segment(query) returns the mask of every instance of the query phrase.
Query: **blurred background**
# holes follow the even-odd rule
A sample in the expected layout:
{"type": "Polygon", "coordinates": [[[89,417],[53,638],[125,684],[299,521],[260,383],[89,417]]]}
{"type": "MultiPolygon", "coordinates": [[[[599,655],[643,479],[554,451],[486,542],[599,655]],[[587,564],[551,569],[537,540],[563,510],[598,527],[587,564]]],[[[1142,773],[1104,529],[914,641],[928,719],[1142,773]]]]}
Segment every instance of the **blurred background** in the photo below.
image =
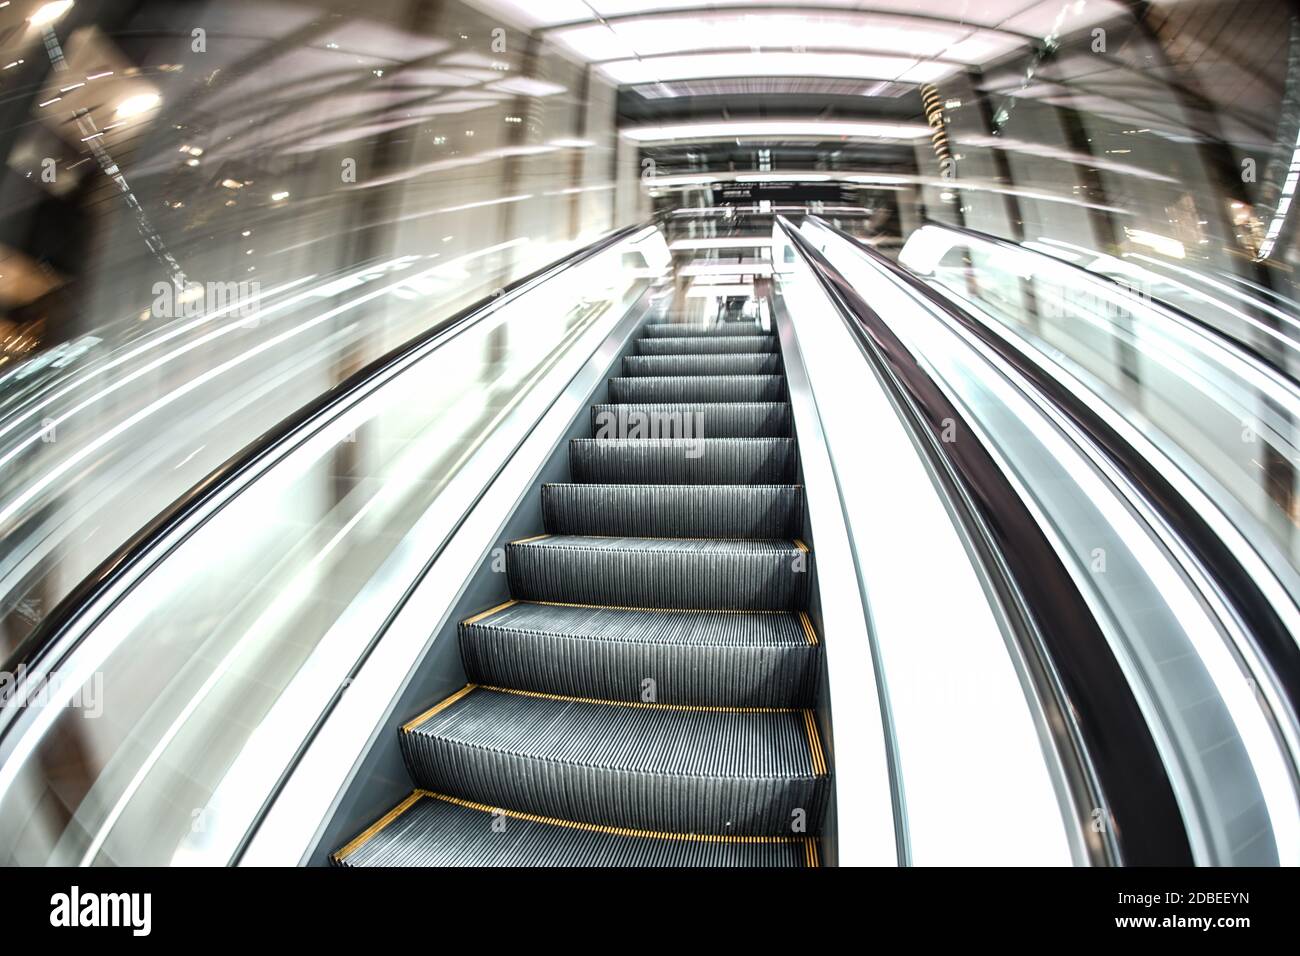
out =
{"type": "MultiPolygon", "coordinates": [[[[621,0],[372,0],[368,2],[8,0],[0,5],[0,556],[0,647],[11,651],[59,600],[142,525],[263,431],[360,367],[460,308],[610,229],[657,216],[675,238],[708,239],[734,215],[813,211],[892,255],[926,222],[979,230],[1117,278],[1215,322],[1246,324],[1246,336],[1294,333],[1296,252],[1290,204],[1300,170],[1297,12],[1285,1],[1115,3],[1104,0],[738,4],[621,0]]],[[[927,247],[931,266],[970,284],[974,252],[950,239],[927,247]]],[[[1290,512],[1291,462],[1272,462],[1268,487],[1290,512]]],[[[983,297],[1030,295],[1012,279],[983,297]]],[[[695,264],[682,283],[709,283],[709,267],[695,264]]]]}

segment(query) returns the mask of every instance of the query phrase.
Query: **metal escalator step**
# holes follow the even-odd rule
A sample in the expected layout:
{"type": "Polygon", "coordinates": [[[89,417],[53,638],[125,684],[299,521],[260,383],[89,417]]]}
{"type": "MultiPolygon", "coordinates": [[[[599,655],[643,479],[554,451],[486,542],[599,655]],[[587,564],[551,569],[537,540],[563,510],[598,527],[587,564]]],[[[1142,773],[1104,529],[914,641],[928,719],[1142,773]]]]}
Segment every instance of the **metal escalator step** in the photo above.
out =
{"type": "Polygon", "coordinates": [[[654,438],[717,437],[789,437],[792,433],[791,405],[784,402],[697,402],[693,403],[655,403],[599,404],[592,407],[593,437],[637,439],[654,438]]]}
{"type": "Polygon", "coordinates": [[[776,335],[766,334],[762,335],[696,335],[677,337],[647,337],[636,340],[636,351],[643,355],[695,354],[710,353],[735,353],[750,352],[759,353],[780,352],[776,335]]]}
{"type": "Polygon", "coordinates": [[[631,355],[624,357],[622,370],[625,376],[732,375],[753,374],[778,374],[782,369],[780,353],[747,353],[682,354],[672,355],[631,355]]]}
{"type": "Polygon", "coordinates": [[[816,838],[806,836],[716,837],[605,827],[511,811],[427,791],[417,791],[330,858],[333,865],[347,867],[458,866],[665,867],[816,867],[821,862],[816,838]]]}
{"type": "Polygon", "coordinates": [[[801,542],[778,540],[626,537],[599,537],[548,535],[510,543],[506,549],[507,573],[512,597],[521,600],[644,608],[771,610],[799,610],[805,608],[811,556],[801,542]]]}
{"type": "Polygon", "coordinates": [[[657,402],[747,402],[784,401],[786,397],[786,384],[784,375],[695,375],[691,376],[647,376],[617,377],[609,379],[609,402],[614,403],[657,402]]]}
{"type": "Polygon", "coordinates": [[[826,767],[813,712],[800,709],[711,708],[585,700],[471,685],[404,726],[400,744],[409,770],[418,787],[495,807],[522,808],[539,815],[614,827],[703,834],[792,835],[792,821],[806,822],[808,833],[818,833],[828,790],[826,767]]]}
{"type": "Polygon", "coordinates": [[[814,704],[819,643],[805,613],[649,610],[513,602],[472,617],[460,625],[460,647],[466,674],[471,682],[553,694],[624,701],[641,701],[649,694],[659,703],[764,707],[808,707],[814,704]]]}
{"type": "Polygon", "coordinates": [[[593,439],[571,439],[570,444],[570,473],[575,482],[617,484],[786,484],[795,482],[797,474],[797,452],[794,438],[600,439],[593,439]]]}
{"type": "Polygon", "coordinates": [[[541,497],[545,531],[553,534],[619,536],[753,538],[795,538],[803,532],[803,489],[799,485],[543,484],[541,497]]]}
{"type": "Polygon", "coordinates": [[[642,330],[642,337],[671,337],[706,336],[746,336],[770,334],[770,330],[762,328],[757,322],[729,322],[725,323],[649,323],[642,330]]]}

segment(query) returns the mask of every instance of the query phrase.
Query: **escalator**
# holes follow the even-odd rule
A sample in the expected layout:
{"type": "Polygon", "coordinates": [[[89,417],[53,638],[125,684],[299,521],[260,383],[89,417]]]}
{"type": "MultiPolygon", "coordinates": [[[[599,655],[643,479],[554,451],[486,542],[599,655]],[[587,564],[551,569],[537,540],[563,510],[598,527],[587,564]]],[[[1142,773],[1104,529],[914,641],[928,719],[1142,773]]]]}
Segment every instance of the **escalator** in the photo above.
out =
{"type": "Polygon", "coordinates": [[[400,727],[401,753],[415,791],[331,857],[340,866],[442,865],[815,866],[831,782],[815,710],[821,663],[818,637],[807,613],[812,556],[799,537],[805,519],[797,451],[777,337],[753,323],[726,322],[709,325],[647,323],[608,389],[609,401],[591,407],[592,437],[569,442],[570,482],[541,485],[542,533],[509,543],[504,558],[511,600],[471,616],[459,627],[459,648],[468,684],[400,727]]]}
{"type": "Polygon", "coordinates": [[[753,287],[763,321],[724,318],[674,287],[666,241],[655,225],[614,233],[467,310],[359,374],[265,438],[149,529],[45,625],[21,662],[36,677],[22,705],[0,708],[0,861],[88,864],[712,866],[1215,863],[1290,861],[1298,828],[1276,722],[1243,694],[1225,650],[1251,649],[1216,603],[1222,570],[1205,577],[1132,480],[1146,465],[1103,458],[1097,416],[986,344],[955,308],[819,221],[778,221],[771,238],[772,285],[753,287]],[[336,450],[360,434],[365,479],[341,503],[320,495],[337,481],[336,450]],[[110,754],[99,774],[72,785],[46,771],[72,746],[110,754]],[[75,696],[102,684],[138,692],[110,699],[111,721],[84,722],[75,696]],[[1015,826],[973,829],[960,794],[976,789],[1015,826]],[[1184,660],[1179,683],[1156,683],[1166,659],[1184,660]],[[492,428],[478,435],[466,409],[492,408],[492,428]],[[1203,754],[1232,756],[1231,774],[1212,774],[1203,754]],[[297,545],[282,561],[269,561],[280,538],[297,545]],[[444,465],[448,447],[463,448],[454,471],[444,465]],[[377,568],[351,559],[380,549],[377,568]],[[150,694],[135,671],[147,659],[150,694]]]}

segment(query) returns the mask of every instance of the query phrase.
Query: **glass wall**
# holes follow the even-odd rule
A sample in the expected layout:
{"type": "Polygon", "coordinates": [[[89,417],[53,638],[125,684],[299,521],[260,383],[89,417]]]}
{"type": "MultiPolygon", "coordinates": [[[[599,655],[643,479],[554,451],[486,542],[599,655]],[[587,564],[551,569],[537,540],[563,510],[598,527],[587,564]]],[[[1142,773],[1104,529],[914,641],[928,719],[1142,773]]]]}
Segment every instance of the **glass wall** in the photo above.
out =
{"type": "MultiPolygon", "coordinates": [[[[6,656],[65,595],[127,539],[215,468],[288,415],[379,356],[458,310],[639,214],[638,201],[619,196],[636,186],[635,157],[618,165],[614,87],[583,63],[506,21],[457,2],[317,0],[313,1],[14,3],[0,8],[0,156],[0,341],[0,649],[6,656]]],[[[336,455],[337,480],[320,492],[336,496],[372,451],[363,435],[336,455]]]]}

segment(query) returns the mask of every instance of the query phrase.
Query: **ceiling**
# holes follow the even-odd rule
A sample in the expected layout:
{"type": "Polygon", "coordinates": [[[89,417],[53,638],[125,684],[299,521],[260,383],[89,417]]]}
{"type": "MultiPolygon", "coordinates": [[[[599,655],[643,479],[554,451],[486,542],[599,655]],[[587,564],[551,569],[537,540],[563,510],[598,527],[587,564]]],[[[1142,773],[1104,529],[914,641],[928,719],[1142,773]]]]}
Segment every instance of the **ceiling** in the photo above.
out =
{"type": "Polygon", "coordinates": [[[1033,44],[1056,30],[1073,31],[1126,13],[1127,7],[1111,0],[1067,4],[1059,0],[968,0],[964,3],[924,4],[909,0],[760,3],[718,0],[706,4],[693,0],[480,0],[478,5],[533,30],[583,62],[593,63],[610,82],[622,85],[740,77],[818,77],[897,82],[907,84],[937,82],[969,68],[978,68],[1031,48],[1033,44]]]}

